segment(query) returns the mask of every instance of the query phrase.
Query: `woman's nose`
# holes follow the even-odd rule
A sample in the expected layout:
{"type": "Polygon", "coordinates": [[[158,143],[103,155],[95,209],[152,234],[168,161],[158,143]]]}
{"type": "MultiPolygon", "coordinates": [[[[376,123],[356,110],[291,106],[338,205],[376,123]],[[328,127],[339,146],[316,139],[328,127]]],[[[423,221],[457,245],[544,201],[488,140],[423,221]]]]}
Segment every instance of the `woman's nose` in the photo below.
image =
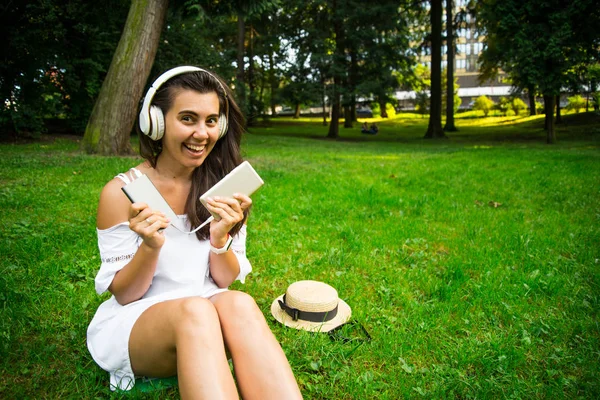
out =
{"type": "Polygon", "coordinates": [[[208,131],[207,127],[205,123],[201,123],[197,124],[193,134],[195,137],[202,138],[207,138],[208,136],[208,131]]]}

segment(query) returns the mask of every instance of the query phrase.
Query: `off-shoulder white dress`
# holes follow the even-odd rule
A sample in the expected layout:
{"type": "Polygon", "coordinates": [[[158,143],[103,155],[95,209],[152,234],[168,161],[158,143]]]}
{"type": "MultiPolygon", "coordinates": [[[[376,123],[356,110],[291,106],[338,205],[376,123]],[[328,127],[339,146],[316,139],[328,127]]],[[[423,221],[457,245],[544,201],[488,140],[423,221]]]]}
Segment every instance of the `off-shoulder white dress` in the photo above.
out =
{"type": "MultiPolygon", "coordinates": [[[[183,233],[171,226],[164,230],[165,242],[160,252],[156,269],[151,286],[141,299],[123,306],[118,303],[114,296],[101,304],[87,330],[87,345],[92,356],[99,366],[110,373],[110,389],[130,390],[134,385],[135,379],[129,359],[128,342],[133,325],[141,314],[152,305],[167,300],[191,296],[198,296],[206,298],[227,290],[219,288],[211,278],[209,268],[209,257],[210,245],[208,240],[199,241],[195,234],[183,233]]],[[[95,280],[95,288],[98,294],[105,293],[117,272],[126,265],[136,252],[142,241],[141,237],[129,229],[128,221],[103,230],[97,229],[99,248],[102,262],[95,280]]],[[[231,247],[239,262],[240,272],[237,280],[243,281],[252,268],[246,256],[246,225],[234,236],[231,247]]],[[[186,216],[179,216],[177,221],[172,221],[181,229],[189,231],[190,227],[186,216]]]]}

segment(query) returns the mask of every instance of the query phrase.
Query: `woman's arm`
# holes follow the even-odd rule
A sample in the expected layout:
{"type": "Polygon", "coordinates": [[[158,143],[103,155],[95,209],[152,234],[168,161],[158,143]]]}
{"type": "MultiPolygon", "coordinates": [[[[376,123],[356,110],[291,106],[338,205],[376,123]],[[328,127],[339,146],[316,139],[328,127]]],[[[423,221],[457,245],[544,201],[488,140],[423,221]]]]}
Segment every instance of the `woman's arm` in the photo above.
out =
{"type": "MultiPolygon", "coordinates": [[[[247,196],[239,194],[235,194],[233,198],[216,198],[207,200],[209,210],[215,212],[221,217],[219,221],[212,221],[210,227],[210,241],[212,246],[216,248],[221,248],[225,246],[229,239],[229,231],[244,218],[244,211],[252,205],[252,200],[247,196]]],[[[239,261],[231,248],[220,255],[210,251],[210,272],[213,279],[220,288],[228,287],[236,278],[240,272],[240,268],[239,261]]]]}
{"type": "Polygon", "coordinates": [[[130,228],[141,237],[143,241],[131,261],[116,273],[108,289],[120,304],[124,305],[139,299],[146,293],[152,281],[161,247],[164,243],[165,237],[158,231],[167,227],[169,222],[163,214],[152,210],[145,203],[137,203],[131,204],[121,190],[122,183],[119,179],[114,179],[106,185],[101,194],[98,210],[97,225],[99,229],[105,229],[128,220],[130,228]]]}

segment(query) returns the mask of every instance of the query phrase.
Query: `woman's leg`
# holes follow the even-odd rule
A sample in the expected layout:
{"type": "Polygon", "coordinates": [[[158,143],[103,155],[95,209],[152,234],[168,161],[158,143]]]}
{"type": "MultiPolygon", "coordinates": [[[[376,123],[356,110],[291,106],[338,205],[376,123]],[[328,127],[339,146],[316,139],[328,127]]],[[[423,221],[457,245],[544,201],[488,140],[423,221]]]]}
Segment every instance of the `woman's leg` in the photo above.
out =
{"type": "Polygon", "coordinates": [[[134,324],[129,341],[129,351],[132,368],[135,374],[151,377],[162,377],[178,375],[179,388],[182,399],[239,399],[226,357],[217,311],[211,302],[198,296],[167,301],[154,305],[144,312],[134,324]]]}
{"type": "Polygon", "coordinates": [[[302,398],[298,386],[286,357],[270,329],[262,313],[251,296],[239,291],[228,291],[217,294],[210,299],[214,304],[218,313],[225,342],[232,356],[237,382],[242,398],[246,400],[259,399],[284,399],[289,400],[302,398]]]}

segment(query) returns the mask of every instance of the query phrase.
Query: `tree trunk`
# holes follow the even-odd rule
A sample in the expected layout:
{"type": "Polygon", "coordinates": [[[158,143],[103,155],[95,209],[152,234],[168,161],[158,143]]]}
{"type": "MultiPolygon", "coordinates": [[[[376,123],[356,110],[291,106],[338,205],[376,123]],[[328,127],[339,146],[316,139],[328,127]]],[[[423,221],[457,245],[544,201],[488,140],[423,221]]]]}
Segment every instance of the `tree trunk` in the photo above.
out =
{"type": "Polygon", "coordinates": [[[295,110],[293,118],[295,119],[299,119],[300,117],[300,105],[301,104],[297,103],[295,105],[295,110]]]}
{"type": "MultiPolygon", "coordinates": [[[[257,103],[259,106],[259,115],[262,115],[263,119],[267,118],[267,113],[264,107],[264,94],[268,79],[268,71],[267,71],[259,76],[261,76],[258,94],[257,99],[257,103]]],[[[267,64],[266,56],[264,54],[261,61],[264,66],[268,65],[267,64]]]]}
{"type": "Polygon", "coordinates": [[[244,16],[240,13],[238,13],[238,26],[237,49],[237,66],[236,85],[235,83],[238,105],[246,114],[248,110],[246,102],[245,83],[244,54],[245,56],[245,21],[244,16]]]}
{"type": "Polygon", "coordinates": [[[322,100],[323,120],[323,126],[327,126],[327,119],[326,100],[326,90],[325,79],[323,75],[321,73],[321,83],[323,87],[322,96],[322,100]]]}
{"type": "Polygon", "coordinates": [[[443,131],[441,123],[441,109],[442,99],[441,76],[441,45],[442,11],[442,0],[431,0],[431,7],[430,14],[432,30],[431,35],[431,90],[429,123],[425,138],[442,138],[446,137],[443,131]]]}
{"type": "Polygon", "coordinates": [[[248,109],[247,124],[249,126],[255,126],[258,113],[258,107],[256,99],[256,86],[254,70],[254,65],[253,61],[254,57],[254,49],[253,45],[254,33],[254,29],[253,24],[250,24],[249,29],[249,43],[248,52],[249,64],[247,80],[249,91],[248,101],[249,105],[248,109]]]}
{"type": "Polygon", "coordinates": [[[347,105],[343,107],[344,119],[344,128],[352,128],[353,126],[352,122],[351,107],[348,103],[347,105]]]}
{"type": "Polygon", "coordinates": [[[327,137],[336,139],[339,138],[339,126],[340,108],[340,104],[339,81],[339,77],[335,76],[334,81],[333,92],[331,106],[331,115],[330,124],[328,132],[327,137]]]}
{"type": "Polygon", "coordinates": [[[589,99],[590,95],[591,83],[588,85],[588,89],[586,93],[586,113],[589,112],[589,99]]]}
{"type": "Polygon", "coordinates": [[[386,106],[386,102],[383,100],[379,100],[380,112],[381,119],[382,118],[388,118],[388,116],[386,106]]]}
{"type": "Polygon", "coordinates": [[[138,113],[138,105],[155,58],[168,6],[168,0],[132,0],[128,16],[121,37],[91,114],[84,134],[83,145],[88,153],[97,153],[105,155],[131,154],[130,136],[138,113]]]}
{"type": "Polygon", "coordinates": [[[358,78],[358,70],[356,50],[353,45],[350,54],[350,59],[349,84],[350,97],[349,106],[349,115],[350,127],[353,127],[353,123],[357,121],[356,112],[356,89],[358,78]]]}
{"type": "Polygon", "coordinates": [[[340,97],[340,90],[342,79],[340,70],[345,70],[343,64],[345,58],[343,40],[343,26],[337,11],[337,1],[333,0],[332,5],[332,10],[334,10],[333,23],[336,43],[335,47],[334,62],[334,84],[333,88],[331,120],[327,137],[335,139],[339,138],[340,97]]]}
{"type": "Polygon", "coordinates": [[[561,124],[562,122],[561,112],[560,103],[560,95],[557,95],[556,98],[556,124],[561,124]]]}
{"type": "Polygon", "coordinates": [[[270,105],[272,117],[276,115],[276,95],[277,83],[275,77],[275,71],[273,53],[272,46],[270,46],[269,57],[269,72],[270,94],[271,92],[270,101],[270,105]]]}
{"type": "Polygon", "coordinates": [[[545,118],[545,124],[547,135],[547,144],[553,144],[556,142],[556,138],[554,128],[554,121],[553,116],[554,104],[555,96],[551,95],[544,95],[544,101],[546,113],[545,118]]]}
{"type": "Polygon", "coordinates": [[[454,2],[451,0],[446,0],[446,11],[447,43],[447,85],[446,114],[446,124],[443,130],[451,132],[457,131],[454,119],[454,49],[453,26],[453,10],[454,2]]]}
{"type": "Polygon", "coordinates": [[[535,98],[535,90],[531,85],[528,89],[529,108],[530,116],[534,116],[537,114],[535,98]]]}

